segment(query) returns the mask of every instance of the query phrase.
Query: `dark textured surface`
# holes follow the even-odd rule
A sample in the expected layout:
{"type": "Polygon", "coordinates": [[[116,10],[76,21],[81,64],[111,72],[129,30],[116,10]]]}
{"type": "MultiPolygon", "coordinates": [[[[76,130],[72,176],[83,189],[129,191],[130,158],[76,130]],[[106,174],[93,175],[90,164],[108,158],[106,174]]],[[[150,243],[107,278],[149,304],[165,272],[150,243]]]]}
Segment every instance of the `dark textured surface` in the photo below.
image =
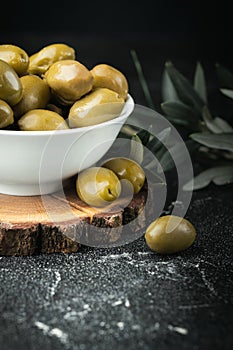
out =
{"type": "Polygon", "coordinates": [[[1,331],[0,336],[1,350],[17,349],[36,350],[42,347],[47,350],[56,349],[147,349],[161,349],[231,349],[233,345],[232,331],[233,323],[233,308],[232,223],[232,187],[228,186],[225,190],[213,188],[194,194],[187,216],[196,227],[198,235],[194,245],[185,252],[171,256],[159,256],[148,249],[143,237],[127,246],[107,250],[83,247],[80,252],[74,254],[18,258],[9,258],[1,257],[0,310],[1,331]]]}
{"type": "MultiPolygon", "coordinates": [[[[77,253],[66,255],[60,254],[31,257],[0,257],[0,350],[7,350],[58,350],[153,349],[166,350],[233,349],[233,330],[233,268],[232,261],[233,239],[232,229],[233,185],[217,187],[212,186],[194,193],[187,216],[197,229],[197,238],[193,246],[186,251],[172,256],[160,256],[150,251],[142,237],[129,245],[111,249],[101,249],[84,247],[77,253]]],[[[99,61],[105,61],[117,66],[127,74],[132,93],[137,103],[145,104],[145,101],[129,53],[130,48],[140,49],[140,55],[151,87],[154,92],[155,101],[158,106],[162,65],[165,59],[172,56],[179,67],[190,76],[194,68],[198,53],[192,45],[188,46],[184,43],[148,42],[139,43],[136,39],[122,42],[115,40],[101,40],[94,44],[93,40],[81,40],[65,36],[59,40],[69,42],[79,48],[81,60],[91,66],[99,61]]],[[[24,48],[34,50],[39,46],[58,40],[58,36],[44,39],[28,35],[21,38],[24,48]]],[[[215,99],[212,93],[214,86],[210,68],[210,97],[217,109],[219,96],[215,99]]],[[[9,42],[11,37],[6,35],[4,40],[9,42]]],[[[14,36],[16,42],[21,37],[14,36]]],[[[204,62],[210,60],[203,57],[204,62]]]]}

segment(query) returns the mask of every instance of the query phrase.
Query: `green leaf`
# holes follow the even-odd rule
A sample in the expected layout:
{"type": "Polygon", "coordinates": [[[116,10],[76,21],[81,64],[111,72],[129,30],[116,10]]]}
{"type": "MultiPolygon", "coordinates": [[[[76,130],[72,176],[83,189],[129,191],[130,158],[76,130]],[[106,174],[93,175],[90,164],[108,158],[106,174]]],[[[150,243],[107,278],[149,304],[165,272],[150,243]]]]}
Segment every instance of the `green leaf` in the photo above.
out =
{"type": "Polygon", "coordinates": [[[179,98],[183,103],[188,105],[191,107],[193,107],[198,114],[201,114],[202,109],[204,105],[204,101],[200,97],[186,77],[179,72],[170,61],[165,64],[166,70],[177,92],[179,98]]]}
{"type": "Polygon", "coordinates": [[[233,99],[233,90],[231,89],[220,89],[221,92],[226,96],[232,99],[233,99]]]}
{"type": "Polygon", "coordinates": [[[191,107],[190,107],[179,101],[166,101],[161,104],[161,107],[164,113],[170,116],[173,116],[177,118],[191,120],[189,121],[195,122],[195,115],[191,107]]]}
{"type": "Polygon", "coordinates": [[[222,132],[227,132],[225,133],[232,132],[233,132],[233,129],[229,123],[225,120],[219,117],[216,117],[214,120],[215,125],[217,125],[220,129],[221,127],[222,132]]]}
{"type": "Polygon", "coordinates": [[[221,185],[231,183],[233,180],[233,166],[220,166],[218,167],[214,167],[206,170],[202,172],[193,179],[188,182],[183,186],[183,190],[186,191],[201,189],[209,185],[212,180],[216,185],[221,185]]]}
{"type": "Polygon", "coordinates": [[[163,145],[167,140],[170,135],[171,131],[171,127],[167,127],[159,133],[158,134],[156,137],[155,135],[149,143],[148,141],[147,147],[152,153],[156,154],[156,153],[163,145]]]}
{"type": "Polygon", "coordinates": [[[197,142],[210,148],[227,150],[233,152],[233,133],[212,134],[207,133],[194,133],[190,135],[191,138],[197,142]]]}
{"type": "Polygon", "coordinates": [[[194,88],[195,90],[199,95],[206,104],[207,102],[207,93],[205,77],[203,68],[199,61],[197,63],[194,76],[194,88]]]}
{"type": "Polygon", "coordinates": [[[185,147],[183,142],[180,142],[171,147],[162,157],[160,161],[161,168],[157,170],[160,174],[163,170],[165,172],[172,169],[176,165],[180,165],[184,161],[186,154],[188,148],[189,153],[191,154],[199,147],[196,143],[191,140],[187,140],[185,143],[185,147]]]}
{"type": "Polygon", "coordinates": [[[207,106],[204,106],[203,109],[202,113],[203,119],[207,127],[211,132],[216,133],[222,133],[222,129],[217,125],[216,125],[212,116],[207,106]]]}
{"type": "Polygon", "coordinates": [[[129,156],[129,158],[135,161],[140,164],[142,163],[143,159],[144,151],[143,146],[141,140],[138,136],[137,134],[136,134],[132,136],[131,141],[131,146],[129,156]]]}
{"type": "Polygon", "coordinates": [[[175,88],[167,72],[166,73],[166,69],[164,69],[162,77],[161,92],[163,101],[178,101],[179,99],[175,88]]]}
{"type": "Polygon", "coordinates": [[[152,99],[148,85],[146,80],[144,74],[142,67],[137,54],[135,50],[132,49],[131,51],[131,55],[137,72],[141,86],[145,96],[148,106],[149,107],[153,109],[155,109],[155,106],[152,99]]]}
{"type": "Polygon", "coordinates": [[[233,75],[230,71],[230,70],[223,66],[217,63],[216,66],[216,72],[220,87],[223,88],[229,89],[233,89],[233,75]]]}
{"type": "Polygon", "coordinates": [[[140,139],[143,145],[146,145],[148,142],[151,136],[151,134],[149,130],[141,129],[138,133],[137,131],[137,135],[140,139]]]}

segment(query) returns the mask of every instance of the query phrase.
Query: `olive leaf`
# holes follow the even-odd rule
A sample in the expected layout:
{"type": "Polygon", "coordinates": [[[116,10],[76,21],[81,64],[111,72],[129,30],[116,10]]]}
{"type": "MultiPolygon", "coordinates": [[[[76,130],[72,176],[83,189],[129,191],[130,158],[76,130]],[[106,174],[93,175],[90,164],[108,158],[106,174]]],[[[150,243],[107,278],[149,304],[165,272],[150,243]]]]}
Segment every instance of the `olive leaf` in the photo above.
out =
{"type": "Polygon", "coordinates": [[[161,90],[162,97],[163,101],[179,101],[179,97],[178,96],[175,88],[166,70],[167,69],[164,69],[162,77],[161,90]]]}
{"type": "Polygon", "coordinates": [[[225,89],[221,88],[220,90],[222,93],[223,94],[228,97],[232,99],[233,99],[233,89],[225,89]]]}
{"type": "Polygon", "coordinates": [[[199,115],[200,114],[205,103],[203,100],[195,90],[192,85],[185,76],[180,73],[174,66],[171,62],[166,62],[165,65],[166,70],[175,88],[179,98],[182,102],[188,105],[193,108],[198,114],[199,115]]]}
{"type": "Polygon", "coordinates": [[[196,123],[195,114],[192,108],[183,103],[179,101],[166,101],[162,103],[161,102],[161,107],[164,113],[171,117],[178,118],[176,119],[186,120],[193,123],[196,123]]]}
{"type": "Polygon", "coordinates": [[[153,136],[152,140],[150,140],[146,146],[154,156],[152,160],[150,154],[145,155],[144,162],[144,166],[148,169],[152,169],[157,167],[158,166],[158,162],[166,151],[167,151],[167,149],[164,145],[167,141],[170,135],[171,131],[171,127],[167,127],[155,136],[153,136]]]}
{"type": "Polygon", "coordinates": [[[218,63],[217,62],[215,66],[216,70],[216,73],[220,87],[232,90],[233,88],[233,75],[227,68],[223,66],[218,63]]]}
{"type": "Polygon", "coordinates": [[[207,104],[207,93],[205,77],[203,68],[200,62],[197,62],[194,77],[194,88],[195,90],[206,104],[207,104]]]}
{"type": "Polygon", "coordinates": [[[143,145],[141,140],[138,136],[137,134],[136,134],[132,136],[130,145],[130,149],[129,158],[135,161],[140,164],[142,163],[144,154],[144,150],[143,145]]]}
{"type": "Polygon", "coordinates": [[[219,167],[214,167],[206,170],[202,172],[184,185],[183,188],[184,191],[190,191],[194,190],[201,189],[209,185],[211,181],[217,185],[221,185],[226,184],[233,182],[233,166],[217,166],[219,167]]]}
{"type": "Polygon", "coordinates": [[[141,64],[138,58],[138,56],[135,50],[133,48],[131,51],[131,55],[137,72],[140,83],[146,99],[149,108],[155,109],[155,106],[151,96],[149,88],[147,82],[145,78],[141,64]]]}
{"type": "Polygon", "coordinates": [[[148,143],[151,136],[152,125],[147,129],[149,130],[142,129],[137,132],[137,135],[140,139],[143,145],[146,145],[148,143]]]}
{"type": "Polygon", "coordinates": [[[189,140],[185,141],[185,147],[183,142],[176,143],[176,144],[169,148],[165,154],[161,157],[160,161],[160,165],[158,169],[158,173],[165,172],[169,170],[170,170],[176,166],[182,164],[186,156],[187,152],[187,149],[191,155],[198,147],[197,143],[192,140],[189,140]]]}
{"type": "Polygon", "coordinates": [[[233,152],[233,134],[232,132],[230,133],[213,134],[205,133],[194,133],[190,135],[190,139],[191,138],[197,142],[210,148],[219,149],[225,150],[233,152]]]}
{"type": "Polygon", "coordinates": [[[214,120],[215,125],[217,125],[220,129],[221,127],[222,132],[227,132],[225,133],[232,132],[233,132],[233,128],[232,127],[228,122],[223,119],[219,117],[216,117],[214,120]]]}

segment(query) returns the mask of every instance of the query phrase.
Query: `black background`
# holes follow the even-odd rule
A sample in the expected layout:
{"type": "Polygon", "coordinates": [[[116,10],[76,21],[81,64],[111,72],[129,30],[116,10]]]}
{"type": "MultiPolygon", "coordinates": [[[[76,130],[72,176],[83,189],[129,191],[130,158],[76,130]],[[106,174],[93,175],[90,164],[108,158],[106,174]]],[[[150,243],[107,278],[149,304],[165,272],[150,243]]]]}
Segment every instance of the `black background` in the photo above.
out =
{"type": "MultiPolygon", "coordinates": [[[[227,64],[232,64],[232,35],[230,2],[220,1],[179,0],[129,1],[109,1],[105,0],[99,1],[43,1],[34,2],[30,1],[22,1],[5,3],[6,10],[1,13],[0,29],[2,40],[17,41],[21,33],[21,41],[24,35],[42,34],[49,36],[50,32],[59,35],[69,34],[78,38],[85,37],[102,37],[123,39],[134,37],[143,39],[158,40],[165,39],[171,42],[184,39],[195,47],[196,59],[201,56],[215,61],[220,60],[227,64]]],[[[182,53],[185,54],[185,46],[182,53]]]]}

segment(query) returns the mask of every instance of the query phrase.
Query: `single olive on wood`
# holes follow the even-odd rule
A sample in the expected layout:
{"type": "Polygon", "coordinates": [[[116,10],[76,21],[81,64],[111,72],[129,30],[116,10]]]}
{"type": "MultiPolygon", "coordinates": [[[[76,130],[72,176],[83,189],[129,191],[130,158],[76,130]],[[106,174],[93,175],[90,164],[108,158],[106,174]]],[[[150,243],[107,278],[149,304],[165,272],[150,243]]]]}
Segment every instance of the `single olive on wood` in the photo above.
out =
{"type": "Polygon", "coordinates": [[[103,207],[108,205],[119,197],[121,190],[121,185],[119,180],[117,176],[110,170],[105,168],[99,167],[91,167],[84,170],[78,174],[76,181],[76,190],[78,195],[80,199],[89,205],[95,207],[103,207]]]}
{"type": "Polygon", "coordinates": [[[107,88],[112,90],[118,93],[123,99],[127,99],[128,89],[128,83],[126,78],[124,74],[113,66],[106,64],[98,64],[91,69],[91,72],[94,78],[94,88],[107,88]]]}
{"type": "Polygon", "coordinates": [[[102,166],[111,170],[117,175],[120,180],[124,180],[123,179],[128,181],[133,185],[134,193],[135,194],[139,192],[144,184],[145,180],[145,173],[141,166],[136,162],[128,158],[122,157],[115,157],[117,158],[112,158],[106,161],[102,164],[102,166]]]}
{"type": "Polygon", "coordinates": [[[49,110],[41,109],[33,109],[24,114],[18,121],[18,125],[21,131],[39,131],[56,130],[60,130],[69,129],[69,128],[64,118],[57,113],[49,110]]]}
{"type": "Polygon", "coordinates": [[[26,73],[29,65],[29,57],[26,51],[20,47],[16,45],[8,44],[4,44],[0,45],[0,59],[6,62],[14,69],[16,73],[20,76],[26,73]]]}
{"type": "Polygon", "coordinates": [[[125,103],[124,99],[120,97],[118,93],[106,88],[99,88],[92,91],[88,94],[77,101],[71,106],[68,117],[69,126],[72,128],[77,127],[82,127],[99,124],[112,119],[118,116],[121,112],[123,108],[125,103]]]}
{"type": "Polygon", "coordinates": [[[154,251],[161,254],[173,254],[184,250],[188,248],[192,245],[195,240],[196,236],[196,231],[194,226],[188,220],[178,216],[171,215],[167,215],[159,218],[154,221],[150,224],[146,230],[145,237],[146,242],[149,248],[154,251]]]}
{"type": "Polygon", "coordinates": [[[75,52],[74,48],[69,46],[69,45],[62,43],[57,43],[55,44],[51,44],[42,48],[40,50],[29,57],[29,63],[28,72],[31,74],[36,74],[42,76],[48,69],[52,64],[58,61],[62,60],[71,59],[75,59],[75,52]]]}
{"type": "Polygon", "coordinates": [[[0,59],[0,99],[4,100],[6,102],[11,106],[15,105],[16,104],[21,100],[23,93],[22,84],[19,77],[13,68],[6,62],[0,59]]]}

